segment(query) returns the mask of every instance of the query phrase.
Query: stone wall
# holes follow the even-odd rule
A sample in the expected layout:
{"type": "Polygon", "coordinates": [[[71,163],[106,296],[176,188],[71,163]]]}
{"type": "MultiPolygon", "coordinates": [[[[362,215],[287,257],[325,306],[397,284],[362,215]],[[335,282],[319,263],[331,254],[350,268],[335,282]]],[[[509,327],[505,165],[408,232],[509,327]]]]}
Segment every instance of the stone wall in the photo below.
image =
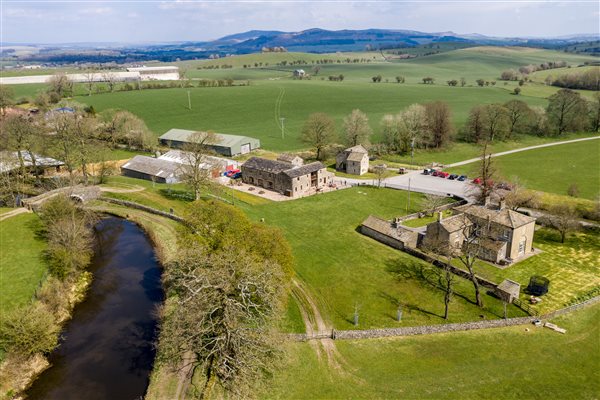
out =
{"type": "Polygon", "coordinates": [[[181,223],[187,225],[187,222],[182,218],[173,214],[159,210],[134,202],[116,199],[105,197],[101,197],[97,200],[119,205],[126,207],[140,210],[161,216],[181,223]]]}
{"type": "Polygon", "coordinates": [[[397,336],[404,336],[419,335],[448,332],[474,330],[520,325],[532,323],[536,317],[520,317],[507,319],[489,320],[461,323],[445,324],[421,326],[394,328],[390,328],[366,330],[346,330],[334,332],[335,339],[356,339],[377,338],[397,336]]]}
{"type": "Polygon", "coordinates": [[[361,225],[360,230],[363,235],[370,237],[378,241],[396,249],[400,250],[404,250],[404,244],[400,241],[390,236],[384,234],[380,232],[374,230],[363,225],[361,225]]]}

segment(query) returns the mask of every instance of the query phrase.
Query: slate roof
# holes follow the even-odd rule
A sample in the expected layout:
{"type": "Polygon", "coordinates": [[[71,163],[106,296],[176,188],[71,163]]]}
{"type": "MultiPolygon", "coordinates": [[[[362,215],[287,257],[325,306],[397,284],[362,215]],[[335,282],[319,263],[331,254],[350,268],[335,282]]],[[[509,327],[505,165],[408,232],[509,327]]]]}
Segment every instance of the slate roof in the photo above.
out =
{"type": "MultiPolygon", "coordinates": [[[[232,147],[241,142],[245,143],[257,139],[250,138],[246,136],[234,135],[218,133],[215,133],[215,140],[206,142],[207,145],[227,147],[232,147]]],[[[160,140],[170,141],[187,142],[196,131],[180,129],[172,129],[159,137],[160,140]]],[[[200,133],[206,133],[205,131],[200,133]]]]}
{"type": "Polygon", "coordinates": [[[520,290],[520,284],[514,281],[507,279],[504,280],[504,281],[500,283],[497,287],[497,289],[507,293],[513,294],[514,296],[518,297],[520,290]]]}
{"type": "Polygon", "coordinates": [[[163,178],[180,175],[179,174],[180,165],[175,162],[162,159],[159,159],[141,155],[137,155],[123,165],[122,164],[121,168],[163,178]]]}
{"type": "Polygon", "coordinates": [[[354,146],[346,149],[345,152],[362,153],[368,153],[368,152],[361,144],[354,146]]]}
{"type": "Polygon", "coordinates": [[[459,214],[445,218],[444,218],[439,222],[444,229],[450,233],[458,231],[463,229],[467,226],[472,225],[472,222],[463,214],[459,214]]]}
{"type": "Polygon", "coordinates": [[[296,155],[286,153],[279,155],[277,159],[279,161],[291,163],[295,160],[298,159],[302,160],[302,158],[296,155]]]}
{"type": "Polygon", "coordinates": [[[312,162],[314,163],[307,164],[302,166],[296,167],[283,171],[283,173],[291,178],[302,176],[312,173],[325,168],[325,166],[320,162],[312,162]]]}
{"type": "Polygon", "coordinates": [[[287,170],[292,168],[292,165],[290,163],[279,161],[262,158],[256,157],[251,157],[241,166],[245,167],[264,171],[272,173],[279,173],[287,170]]]}
{"type": "Polygon", "coordinates": [[[476,205],[468,204],[454,208],[456,211],[485,220],[489,218],[491,222],[512,228],[517,228],[535,221],[535,218],[527,216],[506,208],[499,210],[476,205]]]}
{"type": "Polygon", "coordinates": [[[382,219],[372,215],[370,215],[360,224],[375,231],[385,235],[396,239],[404,243],[408,241],[412,241],[416,240],[415,236],[419,234],[415,232],[404,228],[403,227],[393,228],[391,222],[387,220],[382,219]]]}
{"type": "Polygon", "coordinates": [[[499,251],[504,249],[507,243],[508,242],[498,240],[488,239],[484,239],[480,240],[480,245],[484,248],[491,250],[497,253],[499,251]]]}
{"type": "Polygon", "coordinates": [[[356,152],[351,152],[348,156],[346,161],[361,162],[363,158],[364,157],[366,156],[366,153],[356,152]]]}

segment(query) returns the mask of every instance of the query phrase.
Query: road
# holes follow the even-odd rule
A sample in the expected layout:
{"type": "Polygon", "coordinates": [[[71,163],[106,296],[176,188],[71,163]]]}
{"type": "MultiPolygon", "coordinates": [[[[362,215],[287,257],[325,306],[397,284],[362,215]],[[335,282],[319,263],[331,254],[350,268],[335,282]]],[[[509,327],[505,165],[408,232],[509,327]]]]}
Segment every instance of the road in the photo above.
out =
{"type": "MultiPolygon", "coordinates": [[[[550,143],[532,146],[501,152],[492,154],[492,157],[496,157],[530,150],[560,145],[579,142],[584,141],[600,139],[600,136],[595,136],[591,137],[570,140],[550,143]]],[[[476,157],[478,158],[474,158],[458,162],[446,165],[447,168],[460,166],[480,161],[480,157],[476,157]]]]}

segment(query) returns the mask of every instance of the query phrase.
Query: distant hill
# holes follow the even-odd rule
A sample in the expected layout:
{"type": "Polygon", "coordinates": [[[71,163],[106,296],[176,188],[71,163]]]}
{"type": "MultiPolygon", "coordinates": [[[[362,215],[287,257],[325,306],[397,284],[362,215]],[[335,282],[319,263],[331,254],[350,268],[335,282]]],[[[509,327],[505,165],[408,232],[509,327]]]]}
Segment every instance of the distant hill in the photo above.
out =
{"type": "MultiPolygon", "coordinates": [[[[578,43],[576,52],[581,50],[583,42],[599,41],[598,35],[574,35],[552,38],[513,38],[491,37],[478,34],[459,34],[452,32],[443,32],[431,33],[408,30],[381,29],[343,30],[334,31],[315,28],[296,32],[254,30],[230,35],[211,41],[190,41],[174,43],[127,45],[94,44],[34,45],[40,51],[18,56],[6,46],[1,56],[4,61],[19,62],[38,62],[61,63],[84,62],[115,62],[119,63],[155,60],[170,62],[178,60],[199,59],[236,54],[246,54],[260,52],[265,48],[275,48],[298,52],[325,53],[341,51],[345,52],[415,47],[433,43],[461,43],[465,45],[517,46],[536,47],[573,51],[573,44],[578,43]]],[[[587,46],[586,54],[595,54],[596,46],[587,46]]]]}

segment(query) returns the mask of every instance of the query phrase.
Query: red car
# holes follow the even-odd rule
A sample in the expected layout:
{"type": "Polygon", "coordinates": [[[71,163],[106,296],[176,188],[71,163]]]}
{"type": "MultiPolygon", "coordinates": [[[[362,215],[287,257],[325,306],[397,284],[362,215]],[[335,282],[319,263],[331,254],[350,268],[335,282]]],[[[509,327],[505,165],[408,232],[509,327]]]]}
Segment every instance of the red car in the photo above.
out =
{"type": "Polygon", "coordinates": [[[451,174],[447,173],[449,172],[439,171],[437,176],[442,178],[446,178],[451,174]]]}
{"type": "Polygon", "coordinates": [[[473,181],[474,184],[481,184],[482,182],[481,178],[475,178],[473,181]]]}
{"type": "Polygon", "coordinates": [[[241,172],[239,169],[232,169],[234,170],[230,170],[225,173],[225,176],[230,177],[232,177],[237,174],[241,172]]]}

